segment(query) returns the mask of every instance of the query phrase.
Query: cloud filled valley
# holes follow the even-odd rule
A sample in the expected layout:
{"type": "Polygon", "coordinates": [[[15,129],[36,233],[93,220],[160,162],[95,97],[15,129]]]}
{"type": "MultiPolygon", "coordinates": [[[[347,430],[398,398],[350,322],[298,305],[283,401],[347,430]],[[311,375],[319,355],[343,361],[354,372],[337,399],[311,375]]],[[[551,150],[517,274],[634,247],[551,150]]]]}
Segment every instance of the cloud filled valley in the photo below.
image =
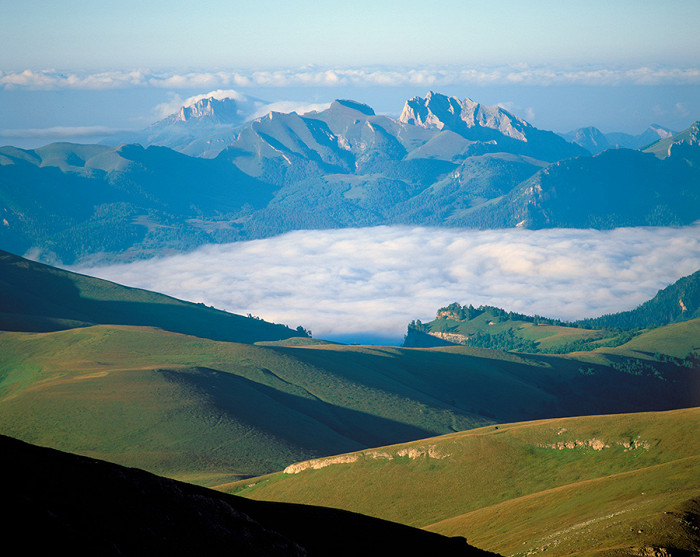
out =
{"type": "Polygon", "coordinates": [[[570,320],[631,309],[655,295],[658,290],[700,268],[700,225],[678,228],[622,228],[604,231],[573,229],[525,230],[476,230],[386,226],[353,229],[293,232],[262,240],[205,246],[190,253],[116,265],[84,267],[75,270],[131,286],[162,292],[176,297],[243,314],[249,313],[294,327],[300,324],[312,331],[315,337],[351,342],[399,343],[411,319],[432,320],[437,309],[452,302],[494,305],[518,312],[570,320]]]}

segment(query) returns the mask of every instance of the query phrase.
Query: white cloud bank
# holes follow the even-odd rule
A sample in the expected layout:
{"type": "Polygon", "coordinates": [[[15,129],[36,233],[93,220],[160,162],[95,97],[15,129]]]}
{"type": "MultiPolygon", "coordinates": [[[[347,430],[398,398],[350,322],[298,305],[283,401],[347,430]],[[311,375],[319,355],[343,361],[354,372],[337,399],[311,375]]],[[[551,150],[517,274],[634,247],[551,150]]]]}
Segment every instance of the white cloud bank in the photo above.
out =
{"type": "Polygon", "coordinates": [[[64,138],[107,136],[122,133],[126,130],[122,130],[101,126],[71,126],[55,126],[48,128],[6,129],[7,130],[0,130],[0,137],[4,138],[31,139],[44,139],[49,138],[53,140],[64,138]]]}
{"type": "Polygon", "coordinates": [[[700,84],[700,67],[645,67],[619,68],[589,67],[561,67],[518,65],[514,66],[480,67],[406,68],[395,69],[380,68],[333,68],[309,67],[263,71],[196,71],[185,73],[154,72],[147,70],[107,71],[94,73],[80,72],[59,72],[51,69],[39,70],[28,69],[14,72],[0,72],[0,88],[22,88],[44,90],[67,89],[120,89],[134,87],[149,87],[171,89],[209,89],[259,87],[324,86],[423,86],[427,88],[460,84],[484,85],[621,85],[700,84]]]}
{"type": "Polygon", "coordinates": [[[191,106],[203,99],[212,98],[217,100],[232,99],[239,103],[239,111],[246,120],[250,120],[264,116],[273,111],[286,113],[295,112],[302,114],[314,111],[321,111],[329,108],[330,103],[308,103],[296,101],[288,101],[284,100],[267,103],[249,97],[235,90],[230,89],[224,90],[220,89],[193,96],[183,100],[178,94],[170,93],[168,101],[157,105],[153,111],[157,118],[164,118],[179,111],[181,107],[191,106]]]}
{"type": "Polygon", "coordinates": [[[221,245],[209,245],[187,254],[117,265],[77,269],[81,272],[243,314],[249,313],[295,327],[300,323],[313,331],[314,337],[364,341],[375,336],[401,340],[411,319],[432,320],[437,309],[452,302],[495,305],[513,311],[571,320],[631,309],[655,295],[658,290],[700,268],[700,225],[681,228],[626,228],[607,231],[567,229],[478,231],[474,230],[394,227],[293,232],[269,239],[221,245]]]}

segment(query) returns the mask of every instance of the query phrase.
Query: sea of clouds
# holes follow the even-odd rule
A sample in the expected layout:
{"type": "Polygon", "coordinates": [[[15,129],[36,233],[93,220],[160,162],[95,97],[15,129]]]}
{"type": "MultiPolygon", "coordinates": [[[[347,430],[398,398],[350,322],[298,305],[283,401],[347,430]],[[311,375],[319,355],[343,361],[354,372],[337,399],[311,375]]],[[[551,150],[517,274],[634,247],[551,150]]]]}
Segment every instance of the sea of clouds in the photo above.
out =
{"type": "Polygon", "coordinates": [[[94,90],[137,87],[152,87],[168,89],[194,89],[260,86],[273,87],[314,86],[388,86],[417,85],[431,87],[459,84],[485,85],[504,84],[537,85],[614,85],[628,84],[647,85],[676,84],[698,84],[700,80],[700,67],[654,67],[642,66],[621,68],[609,67],[534,66],[526,64],[511,65],[475,67],[445,66],[393,68],[383,67],[323,67],[311,66],[270,70],[241,71],[237,70],[179,72],[152,71],[140,69],[90,72],[86,71],[58,71],[54,69],[10,71],[0,71],[0,88],[22,88],[46,90],[65,89],[90,89],[94,90]]]}
{"type": "Polygon", "coordinates": [[[432,320],[437,309],[450,303],[495,305],[511,311],[571,320],[632,309],[673,282],[700,269],[700,225],[678,228],[623,228],[605,231],[572,229],[528,230],[513,229],[489,231],[393,226],[352,229],[291,232],[274,238],[219,245],[208,245],[189,253],[117,265],[82,267],[74,270],[123,284],[147,289],[241,314],[252,314],[268,320],[311,329],[315,337],[350,342],[400,343],[411,319],[432,320]]]}

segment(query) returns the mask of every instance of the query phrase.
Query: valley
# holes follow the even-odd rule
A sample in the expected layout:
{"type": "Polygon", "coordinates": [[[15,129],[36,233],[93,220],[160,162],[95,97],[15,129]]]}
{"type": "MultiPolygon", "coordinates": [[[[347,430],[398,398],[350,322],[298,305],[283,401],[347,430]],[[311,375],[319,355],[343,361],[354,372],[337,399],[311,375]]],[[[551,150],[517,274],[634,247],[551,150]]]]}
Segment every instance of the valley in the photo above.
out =
{"type": "MultiPolygon", "coordinates": [[[[51,459],[65,469],[75,493],[55,495],[51,485],[34,488],[29,465],[6,472],[23,478],[15,501],[49,496],[89,506],[90,481],[80,483],[73,470],[89,463],[109,477],[145,485],[155,504],[177,492],[187,514],[201,502],[242,518],[247,534],[219,533],[281,548],[279,554],[354,554],[385,536],[406,550],[443,548],[438,554],[565,555],[690,555],[698,551],[700,383],[700,270],[682,278],[634,309],[569,322],[461,300],[437,309],[435,320],[409,322],[403,346],[347,345],[314,338],[304,324],[278,324],[60,269],[60,265],[143,260],[192,251],[196,247],[274,237],[284,232],[396,225],[473,229],[596,229],[693,225],[700,214],[700,137],[697,122],[679,134],[655,125],[639,136],[579,130],[566,137],[535,127],[501,107],[431,92],[407,100],[398,119],[379,114],[366,104],[339,98],[326,109],[299,114],[275,112],[247,121],[233,99],[202,98],[118,146],[57,143],[34,149],[0,147],[0,313],[0,434],[73,456],[2,440],[18,458],[51,459]],[[343,549],[329,549],[329,534],[345,528],[368,532],[343,549]],[[310,532],[302,517],[327,525],[326,535],[310,532]]],[[[356,287],[362,287],[362,271],[342,268],[356,287]]],[[[246,263],[214,260],[206,271],[246,263]]],[[[288,292],[279,288],[280,306],[288,292]]]]}

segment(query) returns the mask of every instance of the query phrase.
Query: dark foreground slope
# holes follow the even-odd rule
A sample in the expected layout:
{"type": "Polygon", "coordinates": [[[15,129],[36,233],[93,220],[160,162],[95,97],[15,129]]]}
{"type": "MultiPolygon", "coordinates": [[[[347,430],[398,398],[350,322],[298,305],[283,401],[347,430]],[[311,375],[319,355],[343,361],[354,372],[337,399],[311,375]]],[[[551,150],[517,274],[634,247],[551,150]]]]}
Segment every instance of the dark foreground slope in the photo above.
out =
{"type": "Polygon", "coordinates": [[[0,440],[0,471],[4,480],[3,503],[6,513],[2,529],[19,542],[22,552],[28,554],[68,552],[73,555],[133,556],[138,555],[342,556],[347,555],[491,555],[467,545],[463,538],[450,538],[401,525],[338,510],[300,505],[256,502],[159,477],[145,472],[32,445],[3,436],[0,440]]]}
{"type": "Polygon", "coordinates": [[[157,293],[123,286],[107,281],[66,271],[22,258],[0,250],[0,330],[47,332],[99,324],[107,324],[158,327],[167,330],[211,339],[250,343],[258,341],[278,340],[307,334],[284,326],[225,312],[206,306],[183,301],[157,293]]]}

